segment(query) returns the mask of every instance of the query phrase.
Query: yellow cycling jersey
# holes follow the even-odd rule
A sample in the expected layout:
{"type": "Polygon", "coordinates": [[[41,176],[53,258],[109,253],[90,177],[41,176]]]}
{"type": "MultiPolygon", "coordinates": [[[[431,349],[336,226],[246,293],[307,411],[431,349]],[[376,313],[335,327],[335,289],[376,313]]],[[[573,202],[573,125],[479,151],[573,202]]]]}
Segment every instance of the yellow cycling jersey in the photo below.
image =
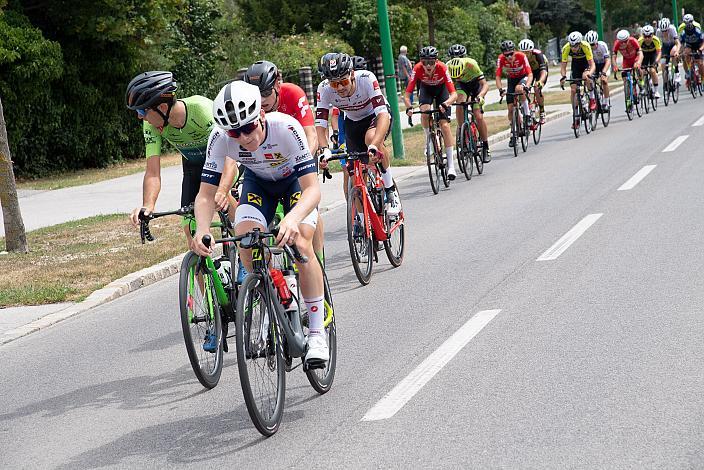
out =
{"type": "Polygon", "coordinates": [[[661,50],[662,46],[661,40],[656,36],[652,36],[653,41],[649,44],[644,41],[645,38],[642,35],[638,40],[640,46],[643,53],[652,53],[661,50]]]}
{"type": "Polygon", "coordinates": [[[591,47],[586,41],[581,41],[580,47],[577,51],[573,51],[569,43],[565,44],[562,50],[562,62],[567,62],[569,57],[572,57],[573,60],[587,60],[585,61],[593,60],[593,55],[591,47]]]}
{"type": "MultiPolygon", "coordinates": [[[[685,23],[681,23],[678,28],[677,30],[679,35],[681,35],[685,28],[685,23]]],[[[695,28],[700,28],[701,30],[701,26],[699,22],[693,21],[693,26],[694,24],[695,28]]]]}

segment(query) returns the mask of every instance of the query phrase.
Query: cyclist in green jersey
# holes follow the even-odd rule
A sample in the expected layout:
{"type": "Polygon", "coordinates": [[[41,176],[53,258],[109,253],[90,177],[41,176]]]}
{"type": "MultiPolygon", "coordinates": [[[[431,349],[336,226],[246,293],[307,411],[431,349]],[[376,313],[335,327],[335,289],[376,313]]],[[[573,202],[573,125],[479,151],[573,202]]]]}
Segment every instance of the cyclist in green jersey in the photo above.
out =
{"type": "MultiPolygon", "coordinates": [[[[165,139],[182,154],[183,174],[181,196],[181,207],[193,203],[200,187],[200,178],[205,160],[207,143],[214,124],[212,114],[212,99],[197,95],[182,99],[176,99],[175,93],[178,87],[171,72],[159,71],[151,71],[139,74],[128,85],[126,93],[126,102],[129,109],[136,111],[139,119],[143,120],[143,134],[145,139],[147,164],[143,182],[143,206],[134,209],[130,217],[133,224],[139,225],[139,212],[144,208],[146,214],[153,213],[161,187],[161,164],[162,144],[165,139]]],[[[185,224],[184,229],[190,246],[191,238],[191,228],[185,224]]]]}
{"type": "MultiPolygon", "coordinates": [[[[491,159],[488,141],[488,132],[486,122],[483,118],[483,110],[484,98],[489,89],[489,85],[481,69],[475,59],[464,57],[457,57],[450,60],[447,64],[450,75],[457,85],[457,103],[462,103],[467,102],[470,98],[476,101],[472,106],[472,110],[477,124],[481,140],[486,152],[483,159],[484,163],[488,163],[491,159]]],[[[461,107],[457,107],[457,120],[458,124],[457,135],[459,135],[461,126],[464,121],[464,109],[461,107]]]]}

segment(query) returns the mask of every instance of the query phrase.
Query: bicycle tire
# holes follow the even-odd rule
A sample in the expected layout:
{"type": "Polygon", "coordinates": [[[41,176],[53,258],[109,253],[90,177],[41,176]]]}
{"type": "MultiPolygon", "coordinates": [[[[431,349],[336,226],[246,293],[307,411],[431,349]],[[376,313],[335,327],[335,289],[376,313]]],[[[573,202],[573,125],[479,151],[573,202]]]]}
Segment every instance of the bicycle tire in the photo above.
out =
{"type": "Polygon", "coordinates": [[[305,369],[305,373],[311,386],[321,395],[327,393],[331,388],[335,377],[337,356],[336,326],[335,321],[332,293],[326,273],[322,263],[320,263],[323,276],[324,296],[324,300],[326,307],[326,316],[327,314],[327,308],[329,305],[331,320],[325,328],[330,356],[327,364],[324,369],[305,369]]]}
{"type": "Polygon", "coordinates": [[[629,122],[633,119],[633,99],[632,90],[629,85],[629,88],[627,92],[624,92],[625,108],[629,122]]]}
{"type": "Polygon", "coordinates": [[[674,84],[672,94],[672,99],[673,103],[677,103],[679,99],[680,83],[678,82],[673,82],[674,84]]]}
{"type": "Polygon", "coordinates": [[[601,114],[600,112],[602,124],[605,128],[608,127],[610,120],[611,108],[612,107],[608,106],[605,108],[601,107],[601,114]]]}
{"type": "Polygon", "coordinates": [[[212,281],[207,282],[207,286],[210,290],[210,297],[213,302],[212,306],[214,313],[212,319],[208,313],[210,308],[207,292],[202,289],[196,275],[196,267],[201,258],[190,250],[183,259],[179,276],[179,301],[182,330],[187,353],[194,373],[201,384],[208,389],[214,388],[218,383],[221,375],[223,363],[223,335],[220,306],[217,299],[212,281]],[[217,331],[217,350],[213,353],[203,350],[205,335],[212,331],[217,331]],[[197,307],[200,312],[194,312],[197,307]]]}
{"type": "Polygon", "coordinates": [[[349,190],[347,208],[347,232],[348,244],[353,267],[356,277],[363,286],[369,284],[372,274],[373,261],[374,257],[373,246],[373,240],[371,236],[367,237],[367,233],[364,228],[368,222],[363,209],[360,213],[358,207],[363,208],[362,192],[359,188],[354,187],[349,190]],[[355,234],[355,226],[360,218],[363,222],[361,227],[358,227],[355,234]],[[366,263],[364,261],[366,254],[366,263]]]}
{"type": "Polygon", "coordinates": [[[575,109],[573,109],[573,131],[575,138],[579,138],[580,134],[580,127],[581,123],[580,121],[582,112],[581,109],[581,100],[579,96],[575,95],[577,101],[577,105],[575,109]]]}
{"type": "Polygon", "coordinates": [[[527,123],[527,117],[522,111],[520,114],[522,117],[522,122],[521,143],[522,151],[525,153],[527,150],[529,139],[529,129],[527,123]]]}
{"type": "MultiPolygon", "coordinates": [[[[387,238],[383,243],[386,254],[389,261],[394,268],[399,267],[403,261],[405,249],[405,223],[402,219],[400,224],[395,231],[391,233],[391,237],[387,238]],[[393,236],[398,235],[398,243],[393,243],[393,236]]],[[[387,230],[396,223],[395,216],[389,216],[385,211],[385,219],[387,230]]],[[[394,180],[394,183],[399,201],[401,200],[400,192],[394,180]]]]}
{"type": "Polygon", "coordinates": [[[440,129],[436,129],[436,147],[435,151],[436,165],[440,167],[443,184],[445,188],[449,188],[450,182],[448,172],[448,163],[445,157],[445,151],[444,138],[440,129]]]}
{"type": "Polygon", "coordinates": [[[511,135],[513,138],[514,144],[513,149],[514,157],[518,157],[518,137],[517,126],[518,128],[517,119],[517,114],[518,110],[514,102],[511,124],[511,135]]]}
{"type": "MultiPolygon", "coordinates": [[[[436,164],[435,153],[435,143],[433,142],[432,144],[426,143],[426,160],[431,187],[433,194],[437,195],[439,192],[440,178],[439,169],[436,164]]],[[[430,134],[430,135],[432,139],[432,134],[430,134]]]]}
{"type": "Polygon", "coordinates": [[[276,433],[280,425],[283,414],[285,398],[285,362],[283,357],[281,337],[278,332],[275,311],[266,289],[265,281],[259,273],[249,273],[242,284],[236,310],[236,340],[237,362],[241,386],[247,409],[253,423],[261,434],[268,437],[276,433]],[[272,372],[276,374],[276,382],[265,379],[261,380],[263,386],[270,382],[277,389],[270,393],[274,397],[265,397],[254,391],[249,369],[250,363],[255,369],[254,379],[261,379],[264,375],[272,372]],[[263,339],[261,334],[266,330],[267,338],[263,339]],[[256,340],[251,340],[254,333],[256,340]]]}
{"type": "Polygon", "coordinates": [[[462,144],[461,139],[463,134],[462,133],[458,128],[458,132],[456,136],[456,146],[455,146],[459,170],[460,170],[463,174],[465,170],[464,167],[464,161],[461,157],[462,153],[462,144]]]}
{"type": "Polygon", "coordinates": [[[473,154],[476,147],[476,142],[473,143],[473,137],[469,129],[471,126],[464,122],[461,127],[459,138],[461,142],[458,153],[458,160],[462,162],[461,168],[467,180],[471,180],[473,173],[473,154]]]}
{"type": "Polygon", "coordinates": [[[666,107],[668,106],[671,92],[672,85],[670,79],[669,69],[666,67],[663,71],[663,100],[666,107]]]}
{"type": "Polygon", "coordinates": [[[649,107],[650,107],[648,103],[652,92],[650,86],[649,81],[645,79],[645,85],[642,97],[644,97],[645,98],[641,100],[643,104],[644,110],[646,115],[649,114],[649,107]]]}
{"type": "Polygon", "coordinates": [[[641,93],[635,97],[637,100],[635,103],[635,107],[636,113],[638,117],[642,117],[642,103],[643,99],[641,93]]]}

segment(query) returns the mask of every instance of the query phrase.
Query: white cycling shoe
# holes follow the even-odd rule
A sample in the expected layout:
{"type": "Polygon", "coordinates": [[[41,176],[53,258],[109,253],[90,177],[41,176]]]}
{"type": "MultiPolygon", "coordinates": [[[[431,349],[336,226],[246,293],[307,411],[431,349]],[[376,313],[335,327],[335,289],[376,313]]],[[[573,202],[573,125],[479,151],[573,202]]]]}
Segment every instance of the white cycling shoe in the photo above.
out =
{"type": "Polygon", "coordinates": [[[329,349],[325,335],[313,335],[308,337],[308,343],[307,341],[308,349],[305,358],[305,363],[307,367],[311,369],[324,368],[329,360],[329,349]]]}

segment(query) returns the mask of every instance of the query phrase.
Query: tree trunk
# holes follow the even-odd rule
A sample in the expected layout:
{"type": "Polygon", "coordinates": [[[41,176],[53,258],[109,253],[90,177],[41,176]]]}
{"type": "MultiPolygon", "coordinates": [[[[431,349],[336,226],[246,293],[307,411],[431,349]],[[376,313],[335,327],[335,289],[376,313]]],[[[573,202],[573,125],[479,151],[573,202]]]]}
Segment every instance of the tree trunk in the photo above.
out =
{"type": "Polygon", "coordinates": [[[2,208],[4,223],[6,246],[7,251],[14,252],[28,252],[27,240],[23,221],[20,210],[17,194],[15,181],[4,116],[1,98],[0,101],[0,204],[2,208]]]}
{"type": "Polygon", "coordinates": [[[434,33],[435,27],[435,19],[433,13],[432,8],[429,4],[426,8],[428,20],[429,43],[429,45],[435,45],[434,33]]]}

